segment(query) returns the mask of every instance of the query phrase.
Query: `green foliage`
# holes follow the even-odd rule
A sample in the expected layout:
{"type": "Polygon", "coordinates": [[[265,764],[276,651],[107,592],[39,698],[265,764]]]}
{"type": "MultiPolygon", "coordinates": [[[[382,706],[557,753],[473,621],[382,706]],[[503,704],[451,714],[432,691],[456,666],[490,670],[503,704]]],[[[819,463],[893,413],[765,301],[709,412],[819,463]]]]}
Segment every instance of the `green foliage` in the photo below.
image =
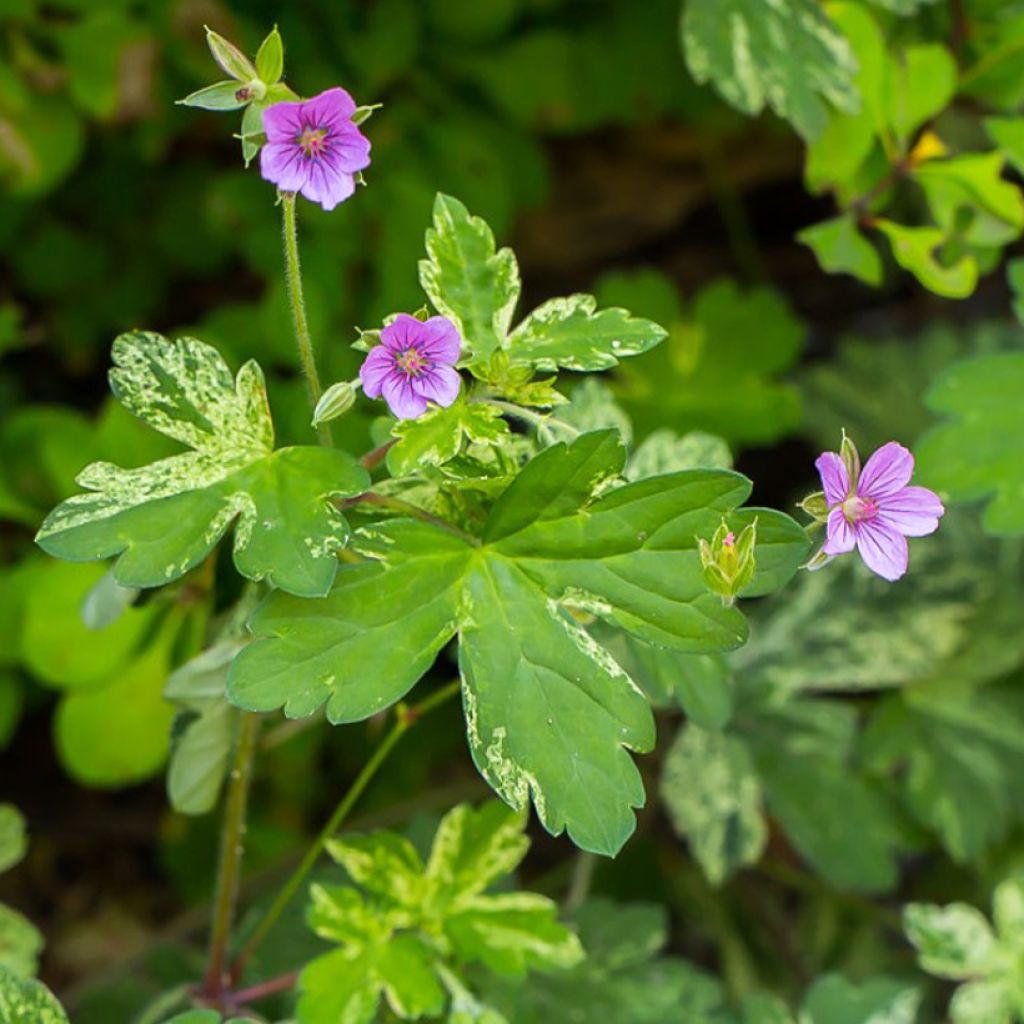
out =
{"type": "Polygon", "coordinates": [[[692,653],[729,649],[745,639],[744,617],[705,589],[696,548],[697,537],[712,535],[724,514],[737,527],[759,517],[758,573],[750,593],[772,590],[790,576],[807,550],[803,531],[786,516],[764,510],[735,512],[750,490],[744,478],[724,470],[694,470],[627,484],[600,498],[600,489],[624,470],[624,452],[613,431],[585,433],[569,447],[555,444],[529,463],[491,510],[479,539],[455,537],[429,525],[402,520],[361,530],[353,546],[374,561],[342,570],[332,594],[319,604],[275,596],[251,623],[259,639],[234,662],[227,689],[233,702],[252,711],[283,707],[289,716],[310,714],[326,701],[329,720],[337,723],[365,719],[405,695],[457,631],[470,747],[478,768],[504,799],[519,808],[532,796],[543,823],[555,834],[566,828],[579,845],[605,853],[615,852],[633,829],[631,808],[643,802],[639,776],[622,746],[644,751],[654,740],[648,705],[621,669],[567,615],[560,601],[592,612],[643,639],[692,653]],[[587,795],[566,773],[568,751],[587,795]]]}
{"type": "Polygon", "coordinates": [[[466,965],[479,962],[497,975],[524,976],[527,969],[545,971],[570,968],[584,957],[577,937],[557,920],[555,904],[543,896],[524,892],[487,893],[492,884],[514,870],[530,845],[522,832],[523,818],[494,801],[476,810],[465,804],[448,813],[440,823],[426,864],[404,836],[383,832],[331,841],[327,849],[359,887],[314,885],[308,920],[315,933],[341,947],[314,960],[301,972],[298,1017],[301,1024],[342,1020],[368,1023],[376,1019],[381,997],[399,1020],[439,1015],[451,994],[453,1013],[461,1012],[455,1001],[471,998],[459,975],[466,965]]]}
{"type": "Polygon", "coordinates": [[[928,405],[936,412],[945,415],[946,421],[923,438],[917,449],[922,481],[961,502],[989,499],[983,521],[987,530],[997,534],[1016,534],[1024,530],[1024,463],[1016,440],[1020,435],[1023,414],[1019,397],[1024,381],[1024,353],[1009,352],[978,357],[953,365],[935,383],[928,395],[928,405]]]}
{"type": "Polygon", "coordinates": [[[36,981],[20,979],[0,964],[0,1019],[7,1024],[68,1024],[68,1017],[55,998],[42,984],[36,981]]]}
{"type": "Polygon", "coordinates": [[[1020,1019],[1024,1008],[1024,979],[1021,972],[1021,955],[1024,948],[1024,887],[1017,877],[1000,882],[993,895],[993,928],[978,910],[964,903],[954,903],[943,906],[919,903],[908,905],[904,911],[904,927],[908,938],[917,949],[920,966],[931,974],[961,983],[952,997],[949,1013],[954,1024],[1009,1024],[1020,1019]]]}
{"type": "MultiPolygon", "coordinates": [[[[38,957],[43,947],[42,937],[36,928],[20,913],[0,902],[0,1010],[4,1010],[4,999],[13,1000],[16,990],[14,979],[31,977],[36,973],[38,957]]],[[[0,804],[0,873],[7,871],[21,861],[28,849],[24,818],[16,808],[9,804],[0,804]]],[[[0,1017],[5,1022],[8,1017],[0,1017]]]]}
{"type": "Polygon", "coordinates": [[[689,69],[698,82],[712,81],[724,98],[746,114],[757,114],[767,105],[791,122],[804,138],[815,139],[824,130],[828,115],[827,102],[852,115],[861,105],[853,79],[858,65],[847,41],[813,0],[793,0],[784,4],[769,4],[748,0],[688,0],[683,9],[682,40],[689,69]]]}
{"type": "Polygon", "coordinates": [[[79,561],[120,555],[114,573],[123,585],[152,587],[175,580],[203,560],[237,517],[234,555],[237,571],[253,580],[266,579],[292,593],[314,597],[328,591],[337,567],[336,553],[347,541],[348,523],[328,502],[367,490],[369,477],[350,457],[341,451],[310,448],[273,449],[274,435],[261,371],[252,361],[244,365],[234,381],[223,359],[209,346],[190,338],[171,343],[159,335],[140,333],[121,336],[114,344],[111,385],[120,401],[132,413],[166,435],[188,446],[192,450],[132,471],[97,462],[79,474],[78,483],[87,490],[54,509],[39,531],[37,542],[51,555],[79,561]]]}
{"type": "Polygon", "coordinates": [[[688,313],[683,310],[675,288],[666,277],[655,271],[608,274],[597,287],[599,301],[625,306],[668,326],[668,338],[655,351],[618,370],[613,387],[617,398],[642,436],[669,422],[678,431],[705,430],[735,443],[762,444],[776,440],[792,431],[800,422],[799,395],[778,377],[793,365],[804,345],[804,329],[778,295],[764,288],[742,293],[733,282],[720,281],[700,291],[688,313]]]}

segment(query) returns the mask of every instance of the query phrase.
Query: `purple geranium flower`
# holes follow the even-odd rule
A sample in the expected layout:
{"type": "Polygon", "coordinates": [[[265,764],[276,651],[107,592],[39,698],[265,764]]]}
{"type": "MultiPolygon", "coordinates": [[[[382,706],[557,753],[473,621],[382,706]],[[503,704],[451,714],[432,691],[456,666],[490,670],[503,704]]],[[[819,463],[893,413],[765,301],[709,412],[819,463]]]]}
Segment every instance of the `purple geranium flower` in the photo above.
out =
{"type": "Polygon", "coordinates": [[[282,102],[269,106],[263,113],[263,125],[267,140],[261,150],[260,163],[263,178],[276,184],[281,192],[298,192],[311,201],[318,202],[328,211],[353,194],[355,187],[354,174],[370,165],[370,143],[351,119],[357,105],[344,89],[336,86],[304,102],[282,102]]]}
{"type": "Polygon", "coordinates": [[[925,536],[935,531],[944,508],[937,495],[927,488],[908,485],[914,469],[914,456],[902,445],[892,441],[878,449],[858,474],[854,458],[853,479],[844,459],[835,452],[824,452],[816,462],[823,485],[828,510],[827,539],[822,551],[827,557],[848,553],[856,547],[869,569],[886,580],[895,581],[906,572],[908,564],[907,537],[925,536]]]}
{"type": "Polygon", "coordinates": [[[444,317],[434,316],[424,322],[407,314],[399,314],[394,321],[381,330],[381,344],[371,350],[359,370],[365,393],[372,398],[383,396],[393,414],[400,419],[414,419],[426,412],[428,400],[446,408],[456,400],[462,380],[454,367],[460,356],[461,340],[456,326],[444,317]]]}

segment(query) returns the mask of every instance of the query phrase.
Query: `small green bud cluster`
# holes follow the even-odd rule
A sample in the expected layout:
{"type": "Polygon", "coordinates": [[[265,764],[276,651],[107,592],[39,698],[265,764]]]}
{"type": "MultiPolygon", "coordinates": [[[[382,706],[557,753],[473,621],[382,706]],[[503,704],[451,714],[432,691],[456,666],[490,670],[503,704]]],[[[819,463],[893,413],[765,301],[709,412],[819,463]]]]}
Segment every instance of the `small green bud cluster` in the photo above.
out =
{"type": "Polygon", "coordinates": [[[709,590],[721,597],[724,604],[731,605],[742,590],[751,583],[756,569],[755,555],[757,520],[749,524],[736,536],[724,518],[710,542],[702,538],[698,540],[700,555],[704,571],[704,581],[709,590]]]}

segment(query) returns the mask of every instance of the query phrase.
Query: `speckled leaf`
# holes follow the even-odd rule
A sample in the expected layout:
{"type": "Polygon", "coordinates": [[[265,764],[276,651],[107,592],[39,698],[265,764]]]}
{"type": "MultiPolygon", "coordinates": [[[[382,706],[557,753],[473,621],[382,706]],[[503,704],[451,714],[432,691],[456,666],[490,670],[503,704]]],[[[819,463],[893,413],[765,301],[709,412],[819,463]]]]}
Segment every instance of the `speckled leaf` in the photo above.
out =
{"type": "Polygon", "coordinates": [[[909,939],[917,949],[922,968],[934,975],[953,980],[959,980],[982,975],[993,967],[996,959],[997,940],[985,916],[972,906],[958,902],[943,906],[913,903],[905,906],[903,916],[904,928],[909,939]]]}
{"type": "Polygon", "coordinates": [[[41,983],[34,981],[24,981],[0,966],[0,1020],[7,1024],[69,1024],[67,1016],[56,999],[41,983]]]}
{"type": "Polygon", "coordinates": [[[85,492],[65,501],[48,516],[36,539],[48,553],[77,562],[119,556],[114,575],[125,586],[157,586],[177,578],[203,560],[237,518],[234,548],[235,565],[242,574],[306,597],[327,592],[337,568],[336,551],[345,544],[349,528],[328,500],[366,490],[370,478],[345,452],[315,448],[273,449],[273,433],[261,370],[249,361],[234,378],[216,350],[191,338],[170,342],[159,335],[137,332],[118,337],[113,349],[112,390],[126,408],[158,430],[193,450],[135,469],[123,469],[108,463],[92,463],[77,478],[85,492]]]}
{"type": "Polygon", "coordinates": [[[509,356],[512,361],[532,364],[542,370],[568,369],[578,371],[594,371],[608,369],[618,364],[620,359],[647,351],[665,338],[668,332],[653,321],[635,318],[622,308],[597,309],[597,302],[593,295],[576,294],[565,298],[553,299],[543,304],[526,317],[516,328],[508,339],[509,356]]]}
{"type": "Polygon", "coordinates": [[[0,969],[5,968],[20,977],[26,978],[34,976],[37,970],[39,957],[44,945],[42,936],[36,927],[20,913],[0,903],[0,969]]]}
{"type": "Polygon", "coordinates": [[[458,328],[464,343],[463,360],[485,359],[504,344],[520,290],[519,272],[514,254],[507,247],[496,251],[492,231],[482,218],[471,216],[461,201],[439,193],[435,200],[433,225],[426,233],[427,259],[420,261],[420,283],[437,311],[452,320],[458,328]]]}
{"type": "Polygon", "coordinates": [[[928,397],[929,406],[947,419],[924,437],[916,448],[921,481],[958,501],[988,500],[983,522],[988,531],[998,534],[1019,534],[1024,532],[1024,449],[1019,442],[1024,430],[1024,353],[1010,352],[1003,354],[984,355],[955,364],[938,379],[928,397]]]}
{"type": "Polygon", "coordinates": [[[748,114],[758,114],[766,105],[790,121],[805,139],[814,139],[824,129],[828,114],[826,102],[846,112],[857,112],[860,100],[853,80],[858,65],[848,44],[815,0],[688,0],[683,9],[682,40],[689,69],[700,84],[710,80],[729,103],[748,114]]]}
{"type": "Polygon", "coordinates": [[[619,474],[625,455],[613,430],[582,435],[572,446],[554,445],[532,461],[497,502],[477,544],[422,523],[395,521],[356,533],[354,546],[376,561],[343,569],[330,596],[313,602],[275,594],[251,624],[259,639],[238,656],[228,682],[232,701],[254,711],[283,706],[288,715],[310,714],[326,700],[331,721],[352,721],[367,717],[403,696],[429,666],[440,649],[458,631],[470,747],[480,771],[512,806],[522,809],[531,795],[543,822],[555,833],[567,828],[579,845],[605,853],[615,852],[633,829],[632,808],[644,800],[639,776],[624,748],[647,749],[653,741],[653,723],[644,697],[601,646],[572,621],[559,602],[590,609],[629,630],[684,651],[703,652],[733,648],[746,636],[743,616],[704,589],[695,538],[712,534],[725,514],[737,527],[759,516],[757,593],[782,585],[808,550],[804,531],[784,515],[758,510],[734,511],[749,492],[749,481],[729,471],[696,470],[629,484],[595,499],[592,494],[619,474]]]}
{"type": "Polygon", "coordinates": [[[831,974],[818,979],[807,993],[800,1019],[808,1024],[915,1024],[922,994],[917,987],[897,979],[885,977],[869,978],[858,984],[851,983],[839,975],[831,974]]]}
{"type": "Polygon", "coordinates": [[[767,826],[763,814],[761,788],[749,751],[739,738],[719,732],[707,731],[691,723],[683,728],[670,750],[663,769],[661,794],[677,832],[686,839],[709,881],[717,886],[736,870],[758,860],[767,840],[767,826]]]}

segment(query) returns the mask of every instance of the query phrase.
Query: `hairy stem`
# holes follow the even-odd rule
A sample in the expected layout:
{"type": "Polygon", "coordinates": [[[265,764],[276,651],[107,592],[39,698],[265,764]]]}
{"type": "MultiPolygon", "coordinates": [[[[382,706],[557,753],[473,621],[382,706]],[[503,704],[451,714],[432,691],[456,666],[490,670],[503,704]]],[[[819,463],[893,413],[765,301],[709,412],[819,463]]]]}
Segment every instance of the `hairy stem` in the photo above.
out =
{"type": "MultiPolygon", "coordinates": [[[[286,280],[294,332],[303,373],[311,406],[314,410],[322,393],[304,300],[299,254],[296,212],[296,198],[294,193],[283,193],[280,200],[282,209],[286,280]]],[[[331,446],[333,441],[330,425],[324,422],[317,427],[322,445],[331,446]]]]}
{"type": "Polygon", "coordinates": [[[279,992],[287,991],[294,987],[301,971],[296,970],[283,975],[232,993],[230,999],[232,1009],[236,1009],[258,1000],[279,992]]]}
{"type": "Polygon", "coordinates": [[[242,712],[240,716],[233,762],[230,773],[222,833],[219,865],[210,938],[209,962],[205,980],[205,993],[216,998],[223,992],[226,979],[225,967],[237,900],[246,818],[247,804],[260,721],[259,715],[242,712]]]}
{"type": "Polygon", "coordinates": [[[328,821],[287,880],[235,959],[230,974],[233,985],[240,978],[250,957],[262,943],[312,869],[328,842],[338,830],[403,735],[421,718],[459,692],[460,681],[454,680],[411,708],[399,704],[396,720],[340,801],[328,821]]]}

